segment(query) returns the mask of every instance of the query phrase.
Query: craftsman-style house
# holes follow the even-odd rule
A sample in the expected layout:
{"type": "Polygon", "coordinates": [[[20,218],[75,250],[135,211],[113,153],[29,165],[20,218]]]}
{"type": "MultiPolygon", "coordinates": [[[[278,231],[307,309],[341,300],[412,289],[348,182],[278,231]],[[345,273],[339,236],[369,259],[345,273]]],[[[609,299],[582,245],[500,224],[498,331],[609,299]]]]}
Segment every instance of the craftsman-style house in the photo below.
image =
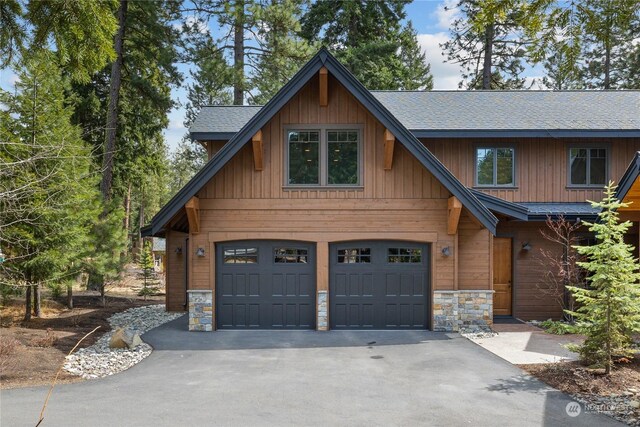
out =
{"type": "Polygon", "coordinates": [[[208,149],[209,162],[155,217],[144,233],[166,237],[167,307],[173,311],[190,310],[190,330],[207,330],[224,328],[413,329],[456,330],[464,324],[490,324],[495,316],[512,316],[523,319],[559,318],[561,307],[540,288],[541,266],[536,253],[542,248],[556,250],[540,233],[548,217],[563,216],[573,221],[593,220],[597,213],[586,200],[599,200],[607,180],[619,182],[619,198],[635,202],[621,214],[635,223],[628,238],[640,247],[640,92],[634,91],[485,91],[407,92],[369,91],[325,50],[321,50],[264,106],[213,106],[203,108],[189,132],[208,149]]]}

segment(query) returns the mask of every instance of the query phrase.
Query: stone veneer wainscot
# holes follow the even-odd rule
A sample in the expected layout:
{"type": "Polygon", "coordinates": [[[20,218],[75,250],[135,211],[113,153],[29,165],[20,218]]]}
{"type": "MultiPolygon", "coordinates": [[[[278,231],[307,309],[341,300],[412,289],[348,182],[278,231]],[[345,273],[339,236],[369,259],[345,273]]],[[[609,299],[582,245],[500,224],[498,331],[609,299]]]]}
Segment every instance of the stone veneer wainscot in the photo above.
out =
{"type": "Polygon", "coordinates": [[[188,327],[189,331],[213,331],[213,299],[211,290],[188,290],[189,319],[189,323],[188,327]]]}
{"type": "Polygon", "coordinates": [[[485,328],[493,324],[493,290],[459,290],[455,291],[447,290],[436,290],[434,293],[433,314],[434,312],[434,330],[438,331],[453,332],[458,331],[462,328],[475,329],[480,329],[485,328]]]}

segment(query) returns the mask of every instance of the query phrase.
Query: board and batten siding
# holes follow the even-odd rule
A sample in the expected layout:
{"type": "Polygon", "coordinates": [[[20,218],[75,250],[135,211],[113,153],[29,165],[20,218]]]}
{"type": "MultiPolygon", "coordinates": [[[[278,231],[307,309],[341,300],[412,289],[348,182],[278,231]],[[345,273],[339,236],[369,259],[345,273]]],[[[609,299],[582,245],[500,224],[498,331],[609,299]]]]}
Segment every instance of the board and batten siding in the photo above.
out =
{"type": "Polygon", "coordinates": [[[186,246],[188,234],[171,230],[166,233],[166,266],[165,271],[166,285],[166,306],[168,311],[184,311],[186,300],[186,278],[185,259],[189,252],[186,246]],[[175,252],[180,248],[180,253],[175,252]]]}
{"type": "Polygon", "coordinates": [[[636,152],[640,150],[640,139],[623,139],[615,140],[603,138],[573,139],[531,138],[515,139],[498,138],[494,139],[421,139],[424,145],[467,187],[473,187],[475,183],[475,147],[484,146],[513,147],[515,151],[515,188],[478,188],[482,191],[505,200],[516,202],[583,202],[587,200],[600,200],[603,192],[597,188],[572,188],[568,186],[568,147],[583,145],[590,148],[594,144],[602,144],[609,149],[609,178],[617,182],[622,176],[636,152]]]}
{"type": "Polygon", "coordinates": [[[400,144],[396,143],[392,170],[384,170],[384,127],[350,94],[330,76],[328,107],[319,107],[317,77],[311,81],[262,128],[264,164],[263,171],[255,171],[251,144],[247,143],[198,194],[200,207],[200,233],[190,235],[190,255],[200,247],[205,248],[205,256],[190,258],[189,289],[213,289],[215,274],[215,244],[222,241],[260,239],[308,241],[318,243],[318,290],[326,290],[328,285],[328,243],[354,240],[400,240],[428,242],[431,246],[431,283],[433,289],[452,290],[458,287],[457,276],[467,289],[489,289],[491,285],[489,266],[490,233],[478,224],[464,209],[460,221],[460,236],[447,235],[447,199],[452,194],[400,144]],[[344,124],[346,130],[352,125],[362,128],[362,185],[357,188],[289,188],[285,187],[285,141],[284,128],[298,125],[344,124]],[[463,263],[456,260],[456,243],[460,246],[463,263]],[[449,247],[452,255],[447,257],[442,254],[443,247],[449,247]]]}

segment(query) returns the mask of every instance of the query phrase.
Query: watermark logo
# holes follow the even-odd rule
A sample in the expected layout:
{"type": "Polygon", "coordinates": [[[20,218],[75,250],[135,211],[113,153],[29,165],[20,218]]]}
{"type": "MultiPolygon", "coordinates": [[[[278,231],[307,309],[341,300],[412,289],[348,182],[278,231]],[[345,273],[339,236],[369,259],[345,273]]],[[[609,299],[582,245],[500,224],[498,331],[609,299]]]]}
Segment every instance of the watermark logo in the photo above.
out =
{"type": "Polygon", "coordinates": [[[567,414],[571,417],[576,417],[580,415],[582,411],[581,405],[577,402],[573,401],[575,402],[570,402],[567,404],[565,409],[567,414]]]}

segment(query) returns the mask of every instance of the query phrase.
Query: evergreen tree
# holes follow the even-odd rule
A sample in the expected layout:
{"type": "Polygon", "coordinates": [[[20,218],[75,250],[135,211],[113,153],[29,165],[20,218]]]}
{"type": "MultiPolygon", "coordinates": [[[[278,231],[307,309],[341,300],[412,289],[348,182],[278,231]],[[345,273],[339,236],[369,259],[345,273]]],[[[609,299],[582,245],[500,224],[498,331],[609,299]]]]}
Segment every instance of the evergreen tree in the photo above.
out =
{"type": "Polygon", "coordinates": [[[100,69],[108,62],[114,58],[113,37],[118,24],[113,13],[117,4],[116,0],[97,1],[93,0],[76,0],[72,1],[52,0],[42,0],[26,2],[24,7],[19,0],[5,0],[0,3],[0,67],[4,67],[17,57],[42,49],[52,48],[56,54],[59,66],[75,80],[87,82],[91,74],[100,69]]]}
{"type": "Polygon", "coordinates": [[[154,268],[154,262],[152,250],[151,242],[147,242],[143,247],[141,254],[140,261],[140,267],[142,268],[143,280],[143,288],[140,293],[144,298],[146,300],[149,293],[148,287],[147,286],[148,280],[152,277],[154,268]]]}
{"type": "Polygon", "coordinates": [[[184,137],[181,141],[172,156],[170,166],[171,175],[170,188],[170,196],[174,195],[178,191],[207,163],[207,152],[198,142],[192,142],[188,137],[184,137]]]}
{"type": "Polygon", "coordinates": [[[527,41],[520,36],[526,29],[539,27],[539,6],[537,2],[528,2],[524,0],[460,0],[456,6],[461,12],[461,17],[455,20],[450,31],[453,38],[441,45],[447,55],[447,62],[460,64],[463,69],[463,81],[459,83],[460,88],[465,87],[469,89],[521,89],[525,87],[525,80],[521,75],[524,70],[523,59],[526,53],[527,41]]]}
{"type": "Polygon", "coordinates": [[[404,9],[407,1],[403,0],[355,2],[346,0],[327,0],[313,3],[302,21],[302,35],[311,42],[318,42],[327,47],[369,90],[395,90],[399,89],[412,90],[431,89],[433,84],[429,66],[426,62],[425,54],[420,51],[415,32],[410,23],[405,24],[406,14],[404,9]]]}
{"type": "Polygon", "coordinates": [[[628,205],[619,201],[615,197],[616,186],[611,182],[606,186],[603,201],[591,203],[593,207],[601,208],[598,221],[594,223],[585,223],[596,236],[597,244],[590,246],[581,246],[575,247],[581,255],[586,256],[588,261],[577,263],[588,272],[589,284],[588,288],[568,287],[580,306],[577,310],[568,312],[577,319],[579,329],[587,338],[578,348],[580,356],[587,364],[604,367],[607,375],[611,371],[614,356],[632,356],[632,334],[640,331],[640,277],[638,259],[633,258],[633,247],[624,242],[624,236],[632,224],[628,221],[620,222],[618,209],[628,205]]]}
{"type": "Polygon", "coordinates": [[[257,95],[251,98],[252,103],[262,105],[272,98],[281,87],[308,61],[315,52],[316,48],[298,35],[301,29],[300,21],[302,13],[302,7],[309,2],[305,0],[279,0],[255,8],[254,17],[258,30],[257,34],[261,42],[261,46],[267,53],[257,56],[251,63],[255,70],[252,76],[252,85],[257,91],[257,95]]]}
{"type": "Polygon", "coordinates": [[[39,287],[46,283],[57,283],[77,273],[83,261],[90,257],[90,231],[92,223],[99,211],[99,198],[96,188],[96,179],[92,173],[91,154],[80,137],[79,129],[71,123],[72,110],[65,101],[64,88],[69,83],[62,76],[55,57],[48,51],[38,50],[20,62],[15,96],[4,92],[1,96],[7,109],[0,124],[2,139],[0,158],[6,168],[0,176],[0,232],[0,245],[9,257],[1,265],[2,281],[27,287],[25,318],[31,317],[31,288],[35,291],[35,314],[39,315],[39,287]]]}

